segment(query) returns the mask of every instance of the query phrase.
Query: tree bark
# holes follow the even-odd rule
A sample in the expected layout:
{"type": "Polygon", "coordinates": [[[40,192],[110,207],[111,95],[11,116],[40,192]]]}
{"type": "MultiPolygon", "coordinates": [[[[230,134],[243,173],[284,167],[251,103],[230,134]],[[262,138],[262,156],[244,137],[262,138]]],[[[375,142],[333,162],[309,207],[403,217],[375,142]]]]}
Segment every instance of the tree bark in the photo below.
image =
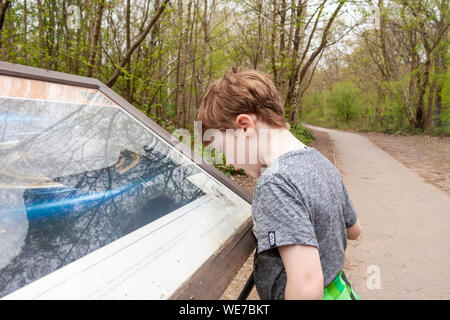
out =
{"type": "Polygon", "coordinates": [[[438,47],[436,51],[434,62],[435,74],[437,78],[434,99],[433,124],[437,127],[441,127],[443,124],[441,120],[442,102],[442,92],[444,85],[444,80],[448,72],[448,68],[446,56],[448,51],[449,44],[448,39],[449,31],[448,25],[449,23],[448,18],[449,16],[444,13],[448,12],[449,6],[449,0],[444,0],[441,2],[440,13],[441,19],[437,21],[437,25],[439,29],[444,29],[447,24],[447,27],[443,33],[442,38],[444,40],[438,47]]]}
{"type": "Polygon", "coordinates": [[[279,90],[284,88],[285,80],[285,72],[284,67],[286,55],[285,27],[286,17],[286,0],[282,0],[281,4],[280,15],[280,24],[279,28],[280,32],[279,51],[279,60],[281,65],[278,69],[277,80],[276,85],[279,90]]]}
{"type": "Polygon", "coordinates": [[[189,0],[187,11],[187,17],[185,26],[181,37],[180,50],[180,71],[177,88],[178,92],[177,107],[177,123],[178,127],[182,128],[186,128],[187,112],[188,106],[186,106],[186,76],[188,60],[188,56],[189,34],[191,14],[192,0],[189,0]]]}
{"type": "MultiPolygon", "coordinates": [[[[27,40],[28,28],[27,30],[28,25],[28,21],[27,19],[28,15],[27,0],[24,0],[23,8],[24,12],[23,20],[24,24],[24,36],[23,34],[24,39],[24,41],[23,39],[24,44],[25,60],[28,60],[28,56],[27,51],[28,51],[27,40]]],[[[0,29],[1,31],[1,27],[0,25],[0,29]]],[[[1,26],[1,21],[0,24],[1,26]]],[[[1,8],[0,10],[1,11],[1,8]]],[[[1,13],[0,14],[1,16],[1,13]]]]}
{"type": "MultiPolygon", "coordinates": [[[[433,122],[434,126],[438,127],[442,126],[441,116],[442,106],[442,93],[444,82],[442,79],[437,79],[436,84],[436,88],[434,96],[434,101],[433,122]]],[[[448,66],[447,68],[446,57],[447,50],[448,45],[446,43],[441,50],[439,50],[435,59],[435,73],[437,77],[446,77],[448,66]]]]}
{"type": "Polygon", "coordinates": [[[303,18],[303,4],[302,0],[299,0],[296,7],[295,22],[295,30],[293,38],[293,49],[291,59],[289,75],[289,79],[288,90],[284,106],[284,110],[287,111],[286,109],[291,103],[292,97],[296,84],[296,75],[294,71],[296,67],[300,42],[300,31],[302,26],[303,18]]]}
{"type": "Polygon", "coordinates": [[[44,32],[43,19],[42,15],[43,9],[41,0],[37,0],[38,23],[39,27],[39,38],[40,52],[39,65],[41,69],[43,67],[44,59],[44,52],[45,48],[44,43],[44,32]]]}
{"type": "Polygon", "coordinates": [[[49,2],[44,2],[49,5],[49,26],[48,24],[47,28],[49,31],[47,35],[46,41],[46,45],[48,50],[49,56],[49,61],[47,65],[47,68],[57,69],[56,68],[55,64],[57,63],[55,45],[56,41],[55,36],[55,30],[56,26],[55,22],[56,0],[52,0],[49,2]]]}
{"type": "Polygon", "coordinates": [[[271,63],[272,71],[274,79],[274,83],[277,87],[278,85],[277,69],[276,60],[276,47],[275,49],[276,43],[277,23],[277,2],[276,0],[272,0],[272,8],[273,12],[272,19],[272,23],[271,44],[271,63]]]}
{"type": "Polygon", "coordinates": [[[99,0],[97,8],[95,22],[91,24],[91,37],[90,44],[89,57],[87,71],[87,77],[92,77],[96,60],[97,48],[98,43],[100,34],[102,19],[103,14],[104,4],[103,0],[99,0]]]}
{"type": "Polygon", "coordinates": [[[2,31],[4,23],[7,10],[11,1],[6,1],[0,0],[0,49],[2,45],[2,31]]]}
{"type": "MultiPolygon", "coordinates": [[[[125,20],[126,28],[126,50],[127,52],[130,48],[131,37],[130,32],[130,0],[127,0],[126,5],[126,22],[125,20]]],[[[132,103],[131,94],[131,79],[129,78],[127,79],[126,80],[126,99],[131,103],[132,103]]],[[[130,60],[126,63],[125,68],[128,73],[132,72],[131,71],[130,64],[130,60]]]]}
{"type": "Polygon", "coordinates": [[[262,49],[264,48],[261,48],[262,38],[262,10],[263,0],[258,0],[258,36],[256,50],[256,54],[255,58],[253,62],[253,69],[257,69],[259,62],[261,54],[262,49]]]}

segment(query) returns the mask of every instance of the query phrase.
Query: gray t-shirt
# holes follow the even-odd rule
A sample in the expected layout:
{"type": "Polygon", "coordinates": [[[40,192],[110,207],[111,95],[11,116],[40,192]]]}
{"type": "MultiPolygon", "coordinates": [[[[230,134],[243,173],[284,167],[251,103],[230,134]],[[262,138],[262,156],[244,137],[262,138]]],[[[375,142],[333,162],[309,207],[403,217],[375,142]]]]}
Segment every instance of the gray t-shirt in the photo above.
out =
{"type": "Polygon", "coordinates": [[[254,262],[255,280],[257,291],[261,299],[284,299],[284,294],[286,282],[286,274],[282,260],[276,247],[284,245],[298,244],[314,246],[318,248],[324,277],[324,287],[328,286],[343,267],[346,245],[346,229],[356,222],[357,216],[339,171],[333,164],[316,149],[312,147],[303,148],[282,154],[259,178],[256,184],[252,204],[253,232],[257,240],[257,249],[254,262]]]}

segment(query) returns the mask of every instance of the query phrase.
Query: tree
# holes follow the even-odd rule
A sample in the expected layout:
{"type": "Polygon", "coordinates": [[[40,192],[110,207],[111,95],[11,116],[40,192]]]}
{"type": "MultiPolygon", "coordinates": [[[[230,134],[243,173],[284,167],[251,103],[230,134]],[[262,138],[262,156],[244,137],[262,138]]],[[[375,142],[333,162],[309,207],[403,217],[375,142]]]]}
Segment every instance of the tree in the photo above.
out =
{"type": "Polygon", "coordinates": [[[91,38],[90,43],[89,58],[87,70],[87,76],[92,78],[94,67],[95,67],[96,57],[98,50],[97,46],[99,41],[103,12],[105,4],[103,0],[98,0],[95,20],[91,24],[91,38]]]}
{"type": "MultiPolygon", "coordinates": [[[[373,60],[376,64],[385,83],[383,87],[391,98],[400,102],[411,126],[416,128],[425,129],[430,122],[431,112],[431,102],[427,111],[425,97],[430,91],[430,75],[432,66],[439,48],[445,47],[445,43],[449,43],[447,39],[449,24],[448,0],[443,0],[442,4],[437,1],[393,1],[388,8],[381,0],[377,2],[380,10],[380,23],[379,30],[375,29],[373,33],[368,31],[363,34],[367,46],[373,60]]],[[[441,59],[437,58],[438,64],[437,68],[438,72],[442,72],[439,65],[441,59]]]]}
{"type": "Polygon", "coordinates": [[[5,19],[6,13],[11,1],[6,1],[0,0],[0,48],[2,44],[2,31],[5,19]]]}
{"type": "Polygon", "coordinates": [[[171,0],[164,0],[162,4],[156,11],[148,26],[138,35],[135,41],[125,53],[122,57],[118,67],[115,70],[113,74],[110,78],[106,83],[107,87],[112,87],[116,81],[118,77],[122,74],[122,70],[129,60],[130,60],[131,56],[136,49],[145,38],[148,34],[159,18],[163,12],[167,4],[171,0]]]}
{"type": "MultiPolygon", "coordinates": [[[[331,27],[339,12],[345,3],[345,0],[340,0],[336,8],[329,19],[321,35],[320,45],[316,49],[312,51],[308,59],[306,59],[306,55],[311,49],[312,39],[317,30],[317,26],[319,21],[322,17],[323,10],[327,1],[328,0],[324,0],[318,9],[318,13],[316,17],[312,31],[311,31],[305,48],[299,63],[296,63],[296,58],[293,63],[294,71],[290,78],[288,92],[285,101],[284,107],[287,112],[289,112],[289,120],[294,122],[295,113],[297,105],[293,98],[296,88],[301,85],[305,78],[307,72],[313,63],[326,47],[328,43],[329,34],[331,27]]],[[[296,28],[296,37],[298,32],[296,28]]],[[[296,54],[295,49],[294,50],[294,54],[296,54]]]]}

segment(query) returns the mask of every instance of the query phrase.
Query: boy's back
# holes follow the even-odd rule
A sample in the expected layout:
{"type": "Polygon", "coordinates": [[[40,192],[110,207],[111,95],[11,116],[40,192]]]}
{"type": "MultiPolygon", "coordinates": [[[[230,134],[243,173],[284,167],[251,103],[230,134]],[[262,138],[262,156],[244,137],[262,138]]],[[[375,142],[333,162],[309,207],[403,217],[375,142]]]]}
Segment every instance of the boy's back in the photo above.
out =
{"type": "Polygon", "coordinates": [[[302,149],[295,150],[282,154],[259,178],[255,188],[252,206],[254,226],[253,230],[258,243],[254,266],[255,270],[255,281],[258,293],[261,299],[284,299],[284,295],[286,283],[286,274],[282,260],[276,247],[284,245],[297,244],[314,246],[318,248],[324,279],[324,287],[328,286],[343,268],[346,245],[346,229],[356,223],[357,217],[338,169],[316,149],[312,147],[302,149]]]}

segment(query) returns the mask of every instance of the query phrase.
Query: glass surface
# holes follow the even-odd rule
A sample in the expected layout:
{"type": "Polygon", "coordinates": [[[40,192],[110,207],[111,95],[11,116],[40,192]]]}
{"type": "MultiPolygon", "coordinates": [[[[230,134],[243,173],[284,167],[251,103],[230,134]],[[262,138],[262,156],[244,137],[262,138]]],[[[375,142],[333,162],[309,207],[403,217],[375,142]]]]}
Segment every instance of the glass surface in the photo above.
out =
{"type": "Polygon", "coordinates": [[[158,219],[208,193],[220,198],[216,191],[199,187],[205,182],[195,182],[201,171],[193,162],[181,162],[174,159],[174,149],[99,92],[91,89],[83,95],[90,101],[83,103],[75,102],[62,98],[54,101],[34,98],[0,97],[0,298],[158,219]]]}

